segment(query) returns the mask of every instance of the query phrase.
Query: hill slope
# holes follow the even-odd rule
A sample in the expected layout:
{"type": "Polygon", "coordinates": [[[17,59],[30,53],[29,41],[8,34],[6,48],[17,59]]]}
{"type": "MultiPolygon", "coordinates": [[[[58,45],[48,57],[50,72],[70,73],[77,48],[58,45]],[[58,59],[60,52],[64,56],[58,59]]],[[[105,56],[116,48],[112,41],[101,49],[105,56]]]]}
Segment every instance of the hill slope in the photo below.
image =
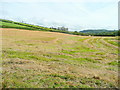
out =
{"type": "Polygon", "coordinates": [[[51,28],[43,27],[35,25],[24,23],[16,22],[8,20],[2,19],[0,19],[0,27],[3,28],[11,28],[24,29],[29,30],[40,31],[44,31],[57,32],[69,34],[78,35],[87,36],[91,35],[98,36],[119,36],[120,35],[120,31],[116,30],[118,31],[114,31],[102,30],[84,30],[79,32],[75,31],[73,33],[73,31],[59,30],[56,28],[51,28]]]}
{"type": "Polygon", "coordinates": [[[99,29],[101,30],[97,29],[99,30],[86,30],[80,31],[80,32],[91,35],[100,36],[116,36],[120,34],[117,30],[107,30],[101,29],[103,30],[99,29]]]}
{"type": "Polygon", "coordinates": [[[82,88],[88,88],[93,87],[97,88],[108,87],[117,87],[118,85],[118,58],[117,54],[118,52],[117,37],[102,37],[78,36],[59,33],[54,32],[34,31],[24,30],[12,29],[8,29],[4,28],[2,29],[3,35],[3,56],[2,54],[3,60],[3,87],[12,88],[69,88],[73,87],[82,88]]]}
{"type": "Polygon", "coordinates": [[[10,20],[0,19],[0,27],[5,28],[12,28],[23,29],[32,30],[41,31],[45,31],[58,32],[64,33],[67,31],[62,31],[48,28],[35,25],[25,23],[15,22],[10,20]]]}

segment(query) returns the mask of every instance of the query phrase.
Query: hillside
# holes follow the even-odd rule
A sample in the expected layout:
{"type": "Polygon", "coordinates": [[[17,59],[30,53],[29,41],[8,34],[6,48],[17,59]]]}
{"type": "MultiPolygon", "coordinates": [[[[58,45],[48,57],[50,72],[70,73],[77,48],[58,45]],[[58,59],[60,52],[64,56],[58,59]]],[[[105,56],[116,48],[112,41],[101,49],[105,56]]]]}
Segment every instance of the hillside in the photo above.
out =
{"type": "Polygon", "coordinates": [[[44,31],[57,32],[65,33],[67,31],[62,31],[48,28],[40,26],[29,24],[25,23],[15,22],[10,20],[0,19],[0,27],[5,28],[10,28],[23,29],[31,30],[38,31],[44,31]]]}
{"type": "Polygon", "coordinates": [[[2,71],[3,79],[3,88],[57,88],[103,88],[118,87],[118,37],[106,37],[84,36],[72,35],[61,33],[52,32],[36,31],[24,30],[20,29],[16,29],[2,28],[3,40],[2,50],[3,66],[3,73],[2,71]]]}
{"type": "Polygon", "coordinates": [[[109,30],[100,29],[96,30],[86,30],[80,31],[80,32],[91,35],[100,36],[111,36],[109,35],[113,36],[117,36],[118,35],[118,31],[116,30],[109,30]]]}
{"type": "Polygon", "coordinates": [[[68,31],[60,30],[58,29],[61,27],[56,28],[52,28],[54,27],[50,28],[45,27],[29,24],[25,23],[15,22],[10,20],[0,19],[0,27],[3,28],[10,28],[23,29],[30,30],[39,31],[43,31],[56,32],[69,34],[76,35],[87,36],[91,35],[96,36],[120,36],[120,31],[116,30],[116,31],[102,30],[84,30],[79,32],[75,31],[70,31],[66,30],[68,31]]]}
{"type": "Polygon", "coordinates": [[[99,30],[86,30],[80,31],[86,33],[91,33],[89,32],[93,33],[97,33],[108,32],[113,32],[113,30],[101,30],[97,29],[99,30]]]}

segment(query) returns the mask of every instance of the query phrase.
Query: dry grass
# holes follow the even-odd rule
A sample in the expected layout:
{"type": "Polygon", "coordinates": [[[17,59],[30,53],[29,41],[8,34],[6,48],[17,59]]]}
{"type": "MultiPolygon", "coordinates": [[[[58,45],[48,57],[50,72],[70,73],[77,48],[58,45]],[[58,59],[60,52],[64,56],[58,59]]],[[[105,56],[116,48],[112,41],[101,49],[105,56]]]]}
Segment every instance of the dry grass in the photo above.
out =
{"type": "Polygon", "coordinates": [[[2,29],[3,35],[3,81],[3,87],[12,88],[26,88],[24,87],[31,88],[38,88],[42,87],[47,88],[53,88],[58,87],[62,88],[71,87],[85,88],[94,87],[117,87],[118,85],[118,63],[116,63],[118,59],[118,57],[117,52],[118,54],[117,46],[115,46],[111,43],[107,42],[105,38],[109,39],[112,37],[104,37],[82,36],[78,36],[66,34],[52,32],[36,31],[23,30],[13,29],[4,29],[6,28],[2,29]]]}

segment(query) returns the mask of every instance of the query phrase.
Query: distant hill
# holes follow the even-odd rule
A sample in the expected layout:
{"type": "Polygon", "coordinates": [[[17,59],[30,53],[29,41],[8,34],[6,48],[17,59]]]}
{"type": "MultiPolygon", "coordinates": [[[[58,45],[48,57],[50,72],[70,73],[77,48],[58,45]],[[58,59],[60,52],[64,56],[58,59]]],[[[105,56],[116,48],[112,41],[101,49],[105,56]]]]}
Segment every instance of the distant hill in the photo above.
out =
{"type": "Polygon", "coordinates": [[[108,32],[112,32],[116,30],[110,30],[102,29],[99,29],[95,30],[84,30],[79,32],[88,33],[95,33],[108,32]]]}
{"type": "Polygon", "coordinates": [[[119,31],[115,30],[110,30],[102,29],[98,29],[96,30],[86,30],[80,31],[80,32],[91,35],[97,35],[95,36],[99,35],[103,35],[101,36],[108,35],[117,35],[117,32],[119,31]]]}

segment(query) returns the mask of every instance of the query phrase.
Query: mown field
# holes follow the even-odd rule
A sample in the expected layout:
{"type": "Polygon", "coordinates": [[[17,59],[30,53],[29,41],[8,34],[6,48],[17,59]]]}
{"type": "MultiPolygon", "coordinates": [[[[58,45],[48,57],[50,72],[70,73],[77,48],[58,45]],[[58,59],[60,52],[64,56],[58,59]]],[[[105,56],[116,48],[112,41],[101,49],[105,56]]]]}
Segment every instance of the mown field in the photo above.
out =
{"type": "Polygon", "coordinates": [[[79,36],[53,32],[35,31],[24,30],[12,29],[7,29],[5,28],[0,30],[2,30],[2,42],[3,40],[2,49],[2,56],[3,60],[2,62],[3,70],[2,72],[3,82],[2,84],[4,88],[89,88],[118,87],[118,37],[106,37],[84,36],[79,36]]]}

